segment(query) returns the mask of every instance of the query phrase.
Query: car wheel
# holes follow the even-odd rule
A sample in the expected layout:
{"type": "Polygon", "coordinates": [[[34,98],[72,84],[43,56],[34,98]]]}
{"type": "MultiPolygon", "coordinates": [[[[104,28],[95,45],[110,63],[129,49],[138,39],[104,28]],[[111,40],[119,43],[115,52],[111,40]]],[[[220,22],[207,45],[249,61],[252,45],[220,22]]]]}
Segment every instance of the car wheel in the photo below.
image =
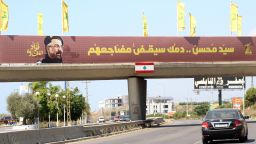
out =
{"type": "Polygon", "coordinates": [[[240,137],[239,140],[239,142],[242,142],[240,143],[245,142],[245,137],[240,137]]]}
{"type": "Polygon", "coordinates": [[[202,143],[204,144],[208,144],[208,141],[210,141],[206,138],[202,138],[202,143]]]}
{"type": "Polygon", "coordinates": [[[246,135],[244,139],[246,141],[248,141],[248,135],[246,135]]]}
{"type": "Polygon", "coordinates": [[[245,135],[244,136],[239,138],[239,142],[244,142],[248,140],[248,135],[247,134],[245,135]]]}

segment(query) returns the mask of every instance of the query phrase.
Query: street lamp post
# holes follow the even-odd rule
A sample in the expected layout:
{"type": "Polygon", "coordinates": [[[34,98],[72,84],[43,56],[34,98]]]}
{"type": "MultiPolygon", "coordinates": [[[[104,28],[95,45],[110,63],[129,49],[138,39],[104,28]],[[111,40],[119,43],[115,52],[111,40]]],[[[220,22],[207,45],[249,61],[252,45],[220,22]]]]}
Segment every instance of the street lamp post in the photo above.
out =
{"type": "MultiPolygon", "coordinates": [[[[50,107],[49,109],[48,118],[49,122],[48,126],[50,129],[51,125],[50,121],[51,123],[50,118],[50,107]]],[[[50,98],[51,94],[49,93],[47,93],[48,99],[48,106],[50,106],[50,98]]]]}
{"type": "Polygon", "coordinates": [[[58,103],[58,99],[59,95],[57,94],[55,94],[56,101],[57,107],[57,121],[56,126],[58,127],[59,126],[58,119],[58,109],[59,111],[58,103]]]}
{"type": "MultiPolygon", "coordinates": [[[[38,110],[37,117],[38,115],[37,121],[38,125],[38,129],[40,129],[40,117],[39,112],[40,108],[39,110],[40,106],[39,105],[39,100],[37,101],[38,105],[38,110]]],[[[35,95],[38,96],[40,95],[40,92],[36,91],[38,92],[35,92],[35,95]]]]}
{"type": "Polygon", "coordinates": [[[65,107],[66,97],[65,95],[63,96],[64,102],[64,126],[66,126],[65,111],[65,107]]]}

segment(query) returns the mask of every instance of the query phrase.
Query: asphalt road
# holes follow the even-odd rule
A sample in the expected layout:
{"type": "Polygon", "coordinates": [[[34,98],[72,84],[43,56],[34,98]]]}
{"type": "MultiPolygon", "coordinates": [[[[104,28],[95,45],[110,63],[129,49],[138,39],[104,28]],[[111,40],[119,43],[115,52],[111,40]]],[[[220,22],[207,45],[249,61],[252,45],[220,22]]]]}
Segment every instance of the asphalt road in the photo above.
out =
{"type": "MultiPolygon", "coordinates": [[[[194,121],[175,121],[171,124],[159,127],[148,128],[144,129],[121,134],[98,138],[81,141],[77,142],[73,142],[72,144],[202,144],[201,139],[201,127],[199,124],[202,122],[193,120],[194,121]]],[[[249,140],[245,143],[254,144],[256,144],[256,123],[248,123],[249,129],[249,137],[248,135],[249,140]]],[[[239,144],[239,142],[235,141],[217,141],[213,143],[220,144],[235,144],[233,143],[239,144]]]]}
{"type": "Polygon", "coordinates": [[[1,127],[0,128],[0,133],[5,133],[14,131],[12,127],[13,126],[3,126],[1,127]]]}

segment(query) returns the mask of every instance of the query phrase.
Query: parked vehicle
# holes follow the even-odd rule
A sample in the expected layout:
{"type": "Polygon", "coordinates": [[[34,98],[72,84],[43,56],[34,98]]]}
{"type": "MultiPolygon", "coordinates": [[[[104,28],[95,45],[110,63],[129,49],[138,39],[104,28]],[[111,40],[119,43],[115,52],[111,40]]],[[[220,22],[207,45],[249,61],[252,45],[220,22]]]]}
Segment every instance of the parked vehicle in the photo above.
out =
{"type": "Polygon", "coordinates": [[[130,117],[127,115],[124,115],[120,116],[120,121],[130,121],[130,117]]]}
{"type": "Polygon", "coordinates": [[[100,123],[104,123],[105,121],[104,116],[99,116],[98,119],[99,124],[100,123]]]}
{"type": "Polygon", "coordinates": [[[237,139],[241,142],[244,142],[248,140],[248,128],[247,124],[245,120],[249,118],[248,116],[243,116],[239,110],[237,109],[213,109],[215,110],[208,111],[206,115],[203,120],[202,127],[202,140],[203,144],[207,144],[212,141],[214,140],[223,139],[237,139]]]}
{"type": "Polygon", "coordinates": [[[0,126],[1,124],[10,125],[14,125],[19,121],[17,119],[13,119],[11,116],[5,116],[1,118],[0,121],[0,126]]]}
{"type": "Polygon", "coordinates": [[[120,116],[118,115],[116,116],[114,116],[113,120],[115,121],[119,121],[120,120],[120,116]]]}

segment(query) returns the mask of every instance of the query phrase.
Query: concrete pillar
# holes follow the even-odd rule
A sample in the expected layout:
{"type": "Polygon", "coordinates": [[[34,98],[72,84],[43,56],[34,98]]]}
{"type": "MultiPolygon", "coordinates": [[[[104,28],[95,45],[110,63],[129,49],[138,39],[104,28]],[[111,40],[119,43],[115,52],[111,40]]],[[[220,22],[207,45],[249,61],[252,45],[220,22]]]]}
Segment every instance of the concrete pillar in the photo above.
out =
{"type": "Polygon", "coordinates": [[[145,120],[146,118],[146,93],[147,85],[146,80],[143,79],[145,78],[134,77],[130,77],[132,78],[128,78],[128,90],[129,104],[129,108],[130,116],[131,120],[145,120]]]}

